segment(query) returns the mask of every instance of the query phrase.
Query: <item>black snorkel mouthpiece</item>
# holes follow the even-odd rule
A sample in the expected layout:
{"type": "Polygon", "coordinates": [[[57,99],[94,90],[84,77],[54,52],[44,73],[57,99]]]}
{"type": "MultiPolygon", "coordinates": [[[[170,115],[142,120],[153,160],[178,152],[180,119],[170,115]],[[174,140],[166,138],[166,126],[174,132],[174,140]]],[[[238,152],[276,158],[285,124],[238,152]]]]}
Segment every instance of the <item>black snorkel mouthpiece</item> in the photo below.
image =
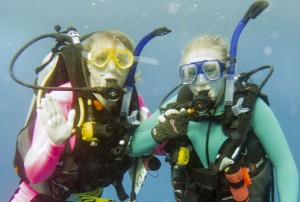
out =
{"type": "Polygon", "coordinates": [[[101,94],[103,98],[109,101],[118,101],[123,95],[124,91],[122,87],[121,87],[117,84],[117,80],[113,79],[106,79],[106,86],[104,87],[99,87],[93,88],[92,92],[99,94],[101,94]]]}
{"type": "Polygon", "coordinates": [[[243,21],[245,24],[248,20],[252,19],[255,19],[260,13],[268,7],[269,3],[266,1],[260,0],[262,1],[258,1],[254,3],[253,3],[247,11],[244,17],[243,21]]]}
{"type": "Polygon", "coordinates": [[[202,114],[207,112],[214,107],[215,102],[208,96],[208,92],[210,91],[201,91],[199,94],[193,97],[193,107],[195,111],[202,114]]]}

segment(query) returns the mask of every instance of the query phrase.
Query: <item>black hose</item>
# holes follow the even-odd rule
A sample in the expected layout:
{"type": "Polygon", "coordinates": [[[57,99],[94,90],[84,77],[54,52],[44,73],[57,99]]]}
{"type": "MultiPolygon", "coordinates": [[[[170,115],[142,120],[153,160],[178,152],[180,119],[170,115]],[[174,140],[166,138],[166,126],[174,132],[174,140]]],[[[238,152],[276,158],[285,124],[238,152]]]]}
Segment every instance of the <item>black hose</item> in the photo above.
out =
{"type": "Polygon", "coordinates": [[[159,109],[161,110],[165,110],[164,109],[162,106],[163,104],[170,95],[183,85],[184,84],[179,83],[181,84],[176,85],[173,89],[172,88],[170,92],[169,90],[169,92],[161,101],[159,105],[159,109]]]}
{"type": "Polygon", "coordinates": [[[261,67],[260,67],[246,73],[242,74],[239,77],[238,75],[237,81],[240,82],[247,80],[254,74],[265,69],[270,69],[269,73],[267,75],[260,85],[259,86],[259,91],[262,89],[271,76],[274,70],[273,71],[273,66],[269,65],[265,65],[261,67]]]}

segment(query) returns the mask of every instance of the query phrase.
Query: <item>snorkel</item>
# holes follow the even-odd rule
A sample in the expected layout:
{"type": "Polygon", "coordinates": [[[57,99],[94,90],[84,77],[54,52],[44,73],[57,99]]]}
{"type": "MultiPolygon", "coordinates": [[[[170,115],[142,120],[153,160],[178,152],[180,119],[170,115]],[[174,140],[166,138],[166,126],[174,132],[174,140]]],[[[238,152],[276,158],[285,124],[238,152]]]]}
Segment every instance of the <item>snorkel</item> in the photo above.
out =
{"type": "Polygon", "coordinates": [[[138,61],[138,57],[139,57],[143,49],[148,42],[154,38],[158,36],[162,36],[172,32],[171,30],[165,27],[161,27],[161,28],[156,29],[148,34],[142,38],[136,47],[134,51],[134,56],[137,60],[135,60],[130,70],[126,81],[124,86],[125,90],[125,95],[124,93],[123,98],[120,115],[126,118],[128,118],[129,123],[134,124],[138,124],[138,121],[134,118],[129,119],[128,115],[129,111],[129,107],[131,99],[133,88],[134,82],[135,84],[134,76],[136,72],[138,61]]]}
{"type": "Polygon", "coordinates": [[[264,9],[268,7],[269,3],[265,1],[258,1],[254,3],[253,3],[237,26],[234,32],[231,40],[230,51],[230,65],[227,71],[226,85],[225,98],[225,106],[229,106],[229,107],[233,105],[234,84],[235,74],[235,68],[236,60],[237,46],[240,35],[250,19],[255,19],[264,9]]]}
{"type": "MultiPolygon", "coordinates": [[[[230,66],[227,73],[225,101],[225,107],[224,120],[230,120],[228,123],[224,121],[223,128],[227,127],[230,130],[235,127],[234,132],[229,132],[230,142],[223,147],[223,152],[218,153],[215,167],[220,171],[225,171],[225,177],[228,173],[237,175],[238,172],[234,170],[236,162],[241,152],[245,142],[249,134],[251,124],[251,120],[256,99],[260,96],[261,90],[272,74],[273,70],[273,66],[266,65],[246,73],[243,73],[235,78],[235,69],[237,46],[239,36],[250,19],[256,18],[269,4],[265,1],[258,1],[252,4],[236,28],[231,40],[230,55],[230,66]],[[248,81],[252,75],[264,69],[269,69],[269,72],[260,85],[258,85],[248,81]],[[234,85],[235,87],[236,85],[238,93],[243,87],[244,95],[241,97],[235,97],[235,105],[233,106],[234,85]],[[238,120],[235,123],[234,119],[238,120]]],[[[247,188],[243,192],[247,193],[248,191],[247,186],[243,186],[247,188]]],[[[231,179],[227,178],[228,182],[232,183],[231,179]]],[[[234,199],[237,200],[235,197],[234,195],[234,199]]]]}
{"type": "MultiPolygon", "coordinates": [[[[136,72],[138,62],[138,58],[146,44],[151,40],[156,37],[166,35],[172,31],[165,27],[160,28],[156,29],[148,34],[142,38],[136,47],[134,51],[134,56],[136,60],[134,62],[132,66],[129,71],[127,79],[124,85],[125,93],[123,94],[123,98],[121,107],[120,116],[127,121],[125,121],[125,126],[133,128],[141,122],[137,119],[138,112],[137,110],[133,111],[131,115],[129,115],[129,109],[130,105],[135,81],[134,77],[136,72]]],[[[129,201],[131,202],[136,201],[136,195],[141,185],[137,184],[135,180],[142,180],[137,177],[138,167],[138,159],[134,157],[134,163],[132,168],[133,172],[132,175],[132,183],[130,197],[129,201]]],[[[120,140],[119,144],[114,150],[115,155],[119,156],[119,159],[122,159],[122,154],[124,154],[127,149],[132,136],[128,133],[124,135],[122,140],[120,140]]]]}

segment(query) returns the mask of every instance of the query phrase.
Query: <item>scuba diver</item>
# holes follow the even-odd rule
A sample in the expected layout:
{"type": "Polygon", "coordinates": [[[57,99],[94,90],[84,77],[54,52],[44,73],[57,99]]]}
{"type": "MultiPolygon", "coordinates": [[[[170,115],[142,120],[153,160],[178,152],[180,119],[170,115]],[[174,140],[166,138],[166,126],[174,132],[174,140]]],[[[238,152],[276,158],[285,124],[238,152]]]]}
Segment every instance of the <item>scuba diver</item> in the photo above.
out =
{"type": "MultiPolygon", "coordinates": [[[[124,202],[128,197],[122,184],[124,173],[133,165],[133,159],[127,155],[127,149],[131,135],[138,124],[149,116],[149,111],[146,107],[142,97],[136,90],[133,79],[137,62],[135,56],[139,55],[145,44],[154,37],[168,33],[166,29],[158,31],[143,38],[140,44],[134,49],[132,40],[124,33],[114,30],[99,31],[91,34],[80,43],[79,36],[75,29],[68,32],[74,43],[71,47],[76,47],[78,51],[71,49],[66,45],[55,57],[49,56],[44,61],[49,61],[40,74],[47,74],[44,81],[37,80],[37,84],[32,86],[38,89],[36,97],[37,101],[28,120],[25,127],[20,133],[18,141],[15,159],[15,169],[21,179],[19,187],[12,198],[12,202],[34,201],[38,202],[43,201],[55,202],[64,201],[115,201],[111,199],[100,198],[104,188],[111,184],[115,187],[119,200],[124,202]],[[23,141],[30,136],[33,140],[23,141]],[[58,85],[57,89],[50,86],[58,85]],[[130,99],[126,98],[129,91],[130,99]],[[124,92],[123,88],[127,88],[127,92],[124,92]]],[[[11,66],[11,76],[20,83],[12,72],[13,63],[20,54],[16,54],[11,66]]],[[[61,33],[57,39],[59,45],[61,37],[61,33]]]]}
{"type": "MultiPolygon", "coordinates": [[[[137,128],[133,137],[131,154],[141,155],[150,151],[155,146],[159,144],[165,144],[162,149],[171,165],[172,181],[176,201],[205,201],[209,202],[218,201],[270,201],[272,164],[275,169],[280,198],[281,202],[296,202],[298,195],[298,175],[295,163],[287,142],[276,118],[271,110],[262,98],[257,98],[253,109],[250,128],[247,132],[247,137],[238,156],[234,161],[229,158],[232,154],[232,143],[238,139],[236,130],[240,129],[241,120],[237,119],[227,121],[223,115],[225,111],[224,102],[225,83],[226,79],[227,43],[219,36],[206,35],[198,37],[185,48],[182,59],[182,65],[179,69],[180,79],[184,85],[176,96],[169,101],[164,113],[158,110],[137,128]]],[[[240,90],[242,95],[244,90],[240,90]]]]}
{"type": "Polygon", "coordinates": [[[285,202],[298,202],[298,173],[295,162],[284,134],[274,114],[268,105],[267,97],[260,91],[272,73],[272,67],[267,65],[244,74],[234,75],[233,67],[235,60],[237,39],[234,34],[229,53],[229,43],[221,37],[216,35],[204,35],[196,38],[189,43],[184,50],[179,71],[181,86],[177,95],[167,101],[165,106],[154,113],[137,128],[132,139],[131,155],[141,155],[151,151],[156,145],[163,145],[160,152],[166,154],[166,161],[171,165],[171,180],[175,198],[179,202],[189,202],[240,201],[263,202],[274,200],[273,167],[275,171],[280,201],[285,202]],[[260,86],[252,82],[251,75],[262,70],[271,70],[260,86]],[[228,90],[232,90],[228,85],[233,84],[232,96],[227,96],[228,90]]]}

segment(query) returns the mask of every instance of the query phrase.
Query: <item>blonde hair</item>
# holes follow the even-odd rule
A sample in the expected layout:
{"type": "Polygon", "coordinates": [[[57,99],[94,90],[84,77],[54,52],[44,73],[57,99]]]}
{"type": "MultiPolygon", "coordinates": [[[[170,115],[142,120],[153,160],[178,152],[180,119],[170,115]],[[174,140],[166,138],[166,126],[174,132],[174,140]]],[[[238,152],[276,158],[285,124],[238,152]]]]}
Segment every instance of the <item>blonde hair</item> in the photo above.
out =
{"type": "Polygon", "coordinates": [[[183,49],[182,54],[182,60],[181,60],[183,63],[184,58],[191,52],[198,49],[213,49],[221,53],[222,59],[225,60],[228,58],[228,53],[229,45],[227,41],[228,40],[226,40],[220,36],[216,35],[202,35],[204,36],[199,36],[194,39],[183,49]]]}
{"type": "Polygon", "coordinates": [[[104,31],[99,31],[95,33],[88,38],[86,40],[82,42],[82,45],[84,50],[89,52],[93,49],[93,45],[96,41],[100,39],[105,38],[109,40],[116,40],[122,43],[127,49],[133,53],[134,49],[134,45],[133,42],[129,36],[122,32],[115,30],[106,30],[104,31]]]}

